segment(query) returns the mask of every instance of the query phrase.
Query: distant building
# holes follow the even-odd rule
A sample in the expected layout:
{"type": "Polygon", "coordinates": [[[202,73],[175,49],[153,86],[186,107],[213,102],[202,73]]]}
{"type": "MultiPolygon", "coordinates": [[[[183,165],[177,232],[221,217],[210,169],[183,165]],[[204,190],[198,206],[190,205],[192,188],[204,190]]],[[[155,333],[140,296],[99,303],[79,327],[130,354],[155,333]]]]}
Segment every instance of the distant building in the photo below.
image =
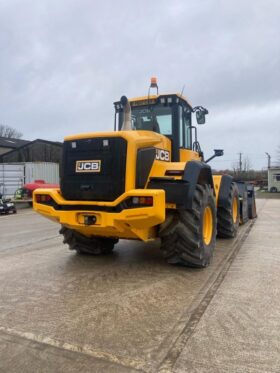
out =
{"type": "Polygon", "coordinates": [[[24,145],[29,143],[30,141],[20,139],[8,138],[4,137],[0,137],[0,156],[8,152],[16,149],[24,145]]]}
{"type": "Polygon", "coordinates": [[[280,167],[271,167],[273,168],[268,168],[268,191],[273,192],[280,192],[280,167]]]}
{"type": "Polygon", "coordinates": [[[60,163],[62,156],[62,143],[38,139],[31,141],[16,139],[0,138],[0,163],[7,163],[30,162],[49,162],[60,163]]]}

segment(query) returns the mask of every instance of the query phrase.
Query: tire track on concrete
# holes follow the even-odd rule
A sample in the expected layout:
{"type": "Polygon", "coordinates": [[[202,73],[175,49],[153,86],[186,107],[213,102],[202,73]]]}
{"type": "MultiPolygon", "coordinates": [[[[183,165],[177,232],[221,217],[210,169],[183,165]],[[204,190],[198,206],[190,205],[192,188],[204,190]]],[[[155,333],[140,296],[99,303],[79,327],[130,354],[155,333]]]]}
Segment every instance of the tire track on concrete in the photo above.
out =
{"type": "MultiPolygon", "coordinates": [[[[210,287],[197,306],[188,318],[188,320],[183,329],[179,335],[176,339],[164,358],[158,366],[155,371],[162,373],[170,373],[178,358],[181,353],[187,342],[194,332],[196,327],[216,293],[218,289],[222,283],[230,267],[244,243],[250,232],[255,222],[255,219],[251,221],[250,220],[247,228],[240,238],[234,245],[232,250],[224,260],[221,265],[221,269],[216,276],[216,278],[210,287]]],[[[260,211],[265,207],[266,201],[261,208],[260,211]]],[[[193,304],[197,302],[197,298],[193,303],[193,304]]]]}
{"type": "MultiPolygon", "coordinates": [[[[184,314],[180,321],[180,325],[184,325],[180,332],[177,334],[178,328],[173,335],[175,335],[174,341],[170,346],[164,358],[160,357],[148,361],[144,359],[136,359],[96,349],[89,345],[83,345],[81,346],[52,338],[28,332],[23,332],[10,328],[0,326],[0,331],[15,336],[25,338],[25,339],[60,349],[90,356],[99,359],[117,364],[124,367],[129,368],[143,372],[171,372],[173,367],[186,344],[188,340],[194,332],[196,327],[200,320],[224,279],[232,263],[237,255],[248,235],[255,221],[250,221],[247,228],[237,239],[228,255],[220,262],[220,271],[210,276],[208,282],[200,290],[191,307],[191,313],[189,306],[188,312],[184,314]]],[[[57,235],[53,237],[39,240],[36,242],[47,241],[59,236],[57,235]]]]}
{"type": "MultiPolygon", "coordinates": [[[[232,250],[221,264],[221,269],[216,278],[212,283],[206,294],[203,290],[207,284],[201,289],[199,296],[201,299],[201,293],[205,294],[199,302],[198,306],[194,309],[185,326],[164,358],[161,362],[157,361],[151,361],[129,358],[105,351],[93,349],[90,345],[85,345],[81,346],[52,338],[28,332],[24,332],[2,326],[0,326],[0,331],[8,334],[53,347],[76,353],[84,354],[92,357],[113,363],[142,372],[159,372],[163,373],[171,371],[186,343],[193,333],[197,325],[227,274],[228,270],[247,237],[254,223],[252,220],[246,230],[233,246],[232,250]]],[[[40,242],[52,239],[51,238],[40,240],[40,242]]],[[[198,302],[197,298],[194,303],[198,302]]]]}

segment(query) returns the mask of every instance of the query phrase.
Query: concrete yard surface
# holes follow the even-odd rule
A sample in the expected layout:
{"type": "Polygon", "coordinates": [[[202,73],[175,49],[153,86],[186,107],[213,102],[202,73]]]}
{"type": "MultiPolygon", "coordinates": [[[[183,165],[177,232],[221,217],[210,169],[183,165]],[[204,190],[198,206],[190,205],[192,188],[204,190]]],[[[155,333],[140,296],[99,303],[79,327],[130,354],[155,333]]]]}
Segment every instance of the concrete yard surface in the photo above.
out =
{"type": "Polygon", "coordinates": [[[258,200],[258,218],[241,227],[235,240],[218,240],[212,265],[203,270],[198,270],[169,265],[164,262],[159,249],[159,243],[146,243],[127,241],[120,241],[112,255],[101,257],[79,256],[67,249],[58,233],[59,226],[28,210],[22,210],[16,215],[0,217],[0,372],[177,372],[280,372],[280,364],[280,200],[258,200]]]}

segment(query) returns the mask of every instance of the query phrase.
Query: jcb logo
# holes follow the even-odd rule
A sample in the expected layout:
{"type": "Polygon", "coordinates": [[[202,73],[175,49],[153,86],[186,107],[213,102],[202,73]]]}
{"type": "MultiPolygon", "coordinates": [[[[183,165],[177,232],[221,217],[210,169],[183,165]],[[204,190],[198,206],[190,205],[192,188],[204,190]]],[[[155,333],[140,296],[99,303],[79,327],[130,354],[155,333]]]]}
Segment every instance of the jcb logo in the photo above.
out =
{"type": "Polygon", "coordinates": [[[81,161],[76,161],[76,172],[100,172],[101,168],[101,161],[99,160],[79,160],[81,161]]]}
{"type": "Polygon", "coordinates": [[[165,161],[169,162],[170,160],[170,152],[166,150],[162,149],[160,149],[156,148],[156,160],[165,161]]]}

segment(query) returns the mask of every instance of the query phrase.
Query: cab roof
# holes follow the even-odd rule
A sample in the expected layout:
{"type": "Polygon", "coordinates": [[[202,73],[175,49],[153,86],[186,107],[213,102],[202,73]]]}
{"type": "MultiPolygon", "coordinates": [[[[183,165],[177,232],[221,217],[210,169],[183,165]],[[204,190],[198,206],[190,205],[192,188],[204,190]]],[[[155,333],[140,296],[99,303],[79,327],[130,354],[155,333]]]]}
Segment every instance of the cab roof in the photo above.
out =
{"type": "MultiPolygon", "coordinates": [[[[129,101],[132,105],[133,107],[133,103],[139,103],[139,105],[142,100],[143,102],[143,104],[149,100],[150,103],[154,103],[150,101],[152,101],[159,100],[157,99],[163,98],[174,97],[174,96],[178,97],[179,100],[185,102],[192,110],[192,106],[186,97],[185,97],[179,93],[165,93],[167,94],[149,95],[136,97],[132,98],[128,98],[129,101]]],[[[114,106],[115,105],[120,103],[120,101],[118,101],[114,102],[114,106]]]]}

